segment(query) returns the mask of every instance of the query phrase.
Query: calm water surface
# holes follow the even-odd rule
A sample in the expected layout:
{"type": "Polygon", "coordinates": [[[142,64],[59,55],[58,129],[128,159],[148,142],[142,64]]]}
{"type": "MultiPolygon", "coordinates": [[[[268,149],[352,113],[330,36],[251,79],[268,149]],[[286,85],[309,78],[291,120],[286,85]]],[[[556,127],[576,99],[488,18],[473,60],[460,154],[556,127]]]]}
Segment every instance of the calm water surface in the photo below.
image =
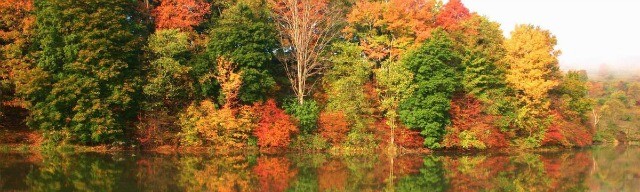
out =
{"type": "Polygon", "coordinates": [[[99,154],[95,153],[70,154],[50,153],[25,154],[21,153],[0,153],[0,191],[7,191],[640,191],[640,147],[619,147],[614,148],[600,148],[542,153],[450,155],[440,154],[413,156],[402,156],[391,159],[385,156],[335,157],[323,154],[305,155],[256,155],[247,157],[182,154],[132,153],[99,154]]]}

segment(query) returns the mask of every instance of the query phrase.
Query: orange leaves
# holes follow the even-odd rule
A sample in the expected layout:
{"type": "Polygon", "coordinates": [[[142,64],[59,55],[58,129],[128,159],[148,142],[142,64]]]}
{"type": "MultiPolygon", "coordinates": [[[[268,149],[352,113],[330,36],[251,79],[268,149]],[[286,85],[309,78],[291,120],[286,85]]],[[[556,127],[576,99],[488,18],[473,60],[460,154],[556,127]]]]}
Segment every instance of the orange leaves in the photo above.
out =
{"type": "Polygon", "coordinates": [[[270,191],[279,192],[284,191],[288,188],[290,180],[297,174],[297,171],[290,168],[291,164],[286,157],[261,157],[257,159],[257,164],[253,170],[258,177],[260,185],[260,191],[270,191]]]}
{"type": "Polygon", "coordinates": [[[349,126],[344,113],[340,112],[336,112],[328,113],[324,112],[320,114],[318,121],[319,131],[322,136],[330,142],[334,144],[338,144],[344,140],[349,130],[349,126]]]}
{"type": "Polygon", "coordinates": [[[446,3],[440,12],[437,17],[436,22],[438,26],[442,26],[445,30],[450,31],[458,30],[460,27],[460,23],[464,20],[468,19],[471,15],[466,7],[462,4],[461,0],[450,0],[447,4],[446,3]]]}
{"type": "Polygon", "coordinates": [[[178,28],[184,30],[191,30],[195,26],[201,23],[205,19],[205,15],[210,14],[210,4],[203,0],[161,0],[160,5],[154,9],[152,14],[155,16],[156,22],[156,28],[161,29],[171,29],[178,28]]]}
{"type": "Polygon", "coordinates": [[[278,108],[274,100],[270,98],[266,103],[260,104],[256,104],[254,107],[254,113],[259,119],[257,128],[254,131],[254,135],[258,137],[258,145],[261,147],[286,147],[290,142],[292,135],[299,132],[298,128],[293,123],[290,116],[283,110],[278,108]]]}
{"type": "Polygon", "coordinates": [[[370,59],[381,61],[387,58],[396,58],[409,48],[428,38],[430,36],[432,29],[436,28],[435,21],[437,9],[435,1],[427,0],[404,0],[376,1],[372,2],[363,0],[357,2],[355,6],[347,16],[348,26],[342,31],[350,35],[355,35],[360,36],[361,44],[364,51],[370,59]]]}

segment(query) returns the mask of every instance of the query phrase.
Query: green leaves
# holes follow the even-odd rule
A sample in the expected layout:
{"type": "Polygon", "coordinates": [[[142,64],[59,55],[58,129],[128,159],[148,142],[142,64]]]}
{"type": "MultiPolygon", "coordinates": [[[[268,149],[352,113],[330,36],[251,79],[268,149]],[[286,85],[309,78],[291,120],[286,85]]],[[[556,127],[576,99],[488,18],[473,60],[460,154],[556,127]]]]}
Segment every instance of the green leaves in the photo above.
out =
{"type": "Polygon", "coordinates": [[[132,111],[133,97],[139,83],[139,66],[141,51],[141,27],[130,18],[134,15],[133,2],[124,0],[70,1],[66,0],[36,1],[36,36],[34,41],[39,47],[35,66],[29,71],[38,78],[30,78],[24,83],[26,87],[19,90],[30,103],[31,116],[28,122],[30,126],[45,130],[65,130],[68,134],[66,140],[82,143],[104,143],[116,140],[123,132],[123,127],[132,111]]]}
{"type": "Polygon", "coordinates": [[[276,83],[272,73],[272,63],[273,57],[272,52],[277,46],[276,32],[272,22],[268,19],[266,5],[262,4],[254,9],[243,3],[239,3],[234,6],[224,11],[219,22],[210,30],[210,41],[207,48],[207,52],[210,58],[215,59],[222,56],[229,59],[237,65],[242,74],[243,85],[240,92],[239,99],[245,103],[251,103],[266,100],[268,94],[273,92],[276,87],[276,83]]]}
{"type": "Polygon", "coordinates": [[[443,31],[436,31],[422,46],[415,51],[409,54],[403,61],[404,66],[415,74],[412,83],[417,87],[412,95],[400,104],[399,116],[403,123],[409,128],[422,130],[421,133],[425,138],[425,146],[432,148],[438,148],[444,134],[445,126],[449,124],[449,117],[448,112],[450,108],[450,102],[454,92],[460,86],[459,75],[456,70],[460,62],[459,58],[453,50],[451,41],[443,31]]]}

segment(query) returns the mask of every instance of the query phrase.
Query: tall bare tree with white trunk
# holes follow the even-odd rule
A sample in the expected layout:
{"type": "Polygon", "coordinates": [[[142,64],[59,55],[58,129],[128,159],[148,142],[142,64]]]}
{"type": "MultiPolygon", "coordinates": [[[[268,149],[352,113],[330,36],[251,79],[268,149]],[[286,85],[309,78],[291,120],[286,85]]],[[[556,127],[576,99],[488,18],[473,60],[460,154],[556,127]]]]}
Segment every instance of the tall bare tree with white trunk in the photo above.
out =
{"type": "Polygon", "coordinates": [[[285,70],[291,83],[291,86],[300,104],[304,103],[304,97],[309,95],[318,80],[317,75],[321,74],[326,67],[326,62],[321,57],[323,52],[331,42],[338,35],[339,29],[338,9],[333,9],[327,0],[271,0],[275,20],[280,33],[279,37],[283,48],[281,53],[278,58],[285,66],[285,70]]]}

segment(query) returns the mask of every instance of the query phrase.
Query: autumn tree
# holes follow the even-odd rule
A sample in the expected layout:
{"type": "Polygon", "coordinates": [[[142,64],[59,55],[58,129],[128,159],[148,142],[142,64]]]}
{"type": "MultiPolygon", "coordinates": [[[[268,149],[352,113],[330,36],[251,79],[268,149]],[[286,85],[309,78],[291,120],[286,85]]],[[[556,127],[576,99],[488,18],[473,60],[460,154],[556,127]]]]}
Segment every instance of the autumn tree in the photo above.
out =
{"type": "Polygon", "coordinates": [[[506,52],[504,61],[508,66],[506,80],[509,86],[514,89],[518,100],[518,106],[516,126],[521,132],[525,136],[530,138],[528,143],[535,147],[537,141],[541,139],[541,132],[545,127],[544,119],[548,116],[549,102],[549,93],[559,82],[559,70],[557,56],[561,53],[554,48],[557,43],[556,38],[548,31],[532,25],[518,25],[511,34],[510,39],[507,39],[504,44],[506,52]]]}
{"type": "Polygon", "coordinates": [[[283,110],[278,108],[274,100],[271,99],[264,103],[259,103],[254,106],[255,115],[259,116],[258,125],[253,134],[258,138],[258,145],[265,148],[272,147],[286,147],[290,142],[293,135],[299,132],[298,128],[293,123],[290,116],[283,110]]]}
{"type": "Polygon", "coordinates": [[[471,15],[468,9],[462,4],[461,0],[450,0],[442,7],[438,14],[436,18],[436,24],[441,27],[448,31],[453,31],[459,29],[462,22],[470,17],[471,15]]]}
{"type": "Polygon", "coordinates": [[[343,31],[350,37],[356,37],[359,41],[361,47],[369,59],[379,64],[383,61],[389,59],[396,60],[403,53],[407,50],[417,46],[431,35],[432,30],[436,28],[436,15],[437,9],[436,1],[424,0],[404,0],[374,1],[362,0],[356,2],[353,9],[347,16],[348,25],[343,31]]]}
{"type": "Polygon", "coordinates": [[[460,64],[459,56],[452,49],[452,42],[447,36],[445,32],[439,30],[434,33],[421,47],[408,55],[403,59],[403,63],[406,68],[414,74],[412,82],[416,87],[412,95],[401,103],[399,114],[400,118],[405,125],[412,129],[419,129],[425,138],[424,145],[430,148],[438,148],[446,127],[450,122],[449,116],[450,102],[454,92],[460,87],[459,76],[456,71],[460,64]]]}
{"type": "Polygon", "coordinates": [[[207,50],[209,57],[213,58],[224,57],[234,62],[237,66],[238,70],[242,72],[242,79],[243,83],[238,96],[239,100],[245,103],[251,103],[265,100],[269,94],[273,93],[276,88],[276,84],[273,72],[273,56],[272,51],[277,48],[277,41],[275,28],[269,18],[268,11],[264,2],[253,7],[240,2],[230,8],[225,10],[210,32],[210,39],[207,50]]]}
{"type": "Polygon", "coordinates": [[[50,139],[60,138],[81,143],[104,143],[114,141],[124,132],[124,125],[134,113],[135,94],[139,87],[140,58],[144,34],[144,28],[131,18],[135,15],[135,2],[122,0],[71,1],[66,0],[36,1],[36,23],[34,43],[38,49],[35,63],[29,71],[29,78],[19,91],[29,103],[28,107],[31,112],[28,122],[29,127],[45,131],[50,139]]]}
{"type": "Polygon", "coordinates": [[[152,13],[155,17],[156,28],[161,29],[175,29],[190,30],[205,20],[205,16],[210,13],[210,5],[207,1],[201,0],[160,0],[160,5],[153,10],[152,13]]]}
{"type": "Polygon", "coordinates": [[[317,81],[316,76],[320,74],[326,68],[325,63],[322,59],[322,56],[330,42],[338,35],[337,31],[339,19],[335,17],[338,16],[327,0],[271,0],[274,16],[280,35],[279,35],[282,46],[280,59],[285,65],[285,69],[293,90],[297,98],[298,103],[304,103],[304,98],[309,95],[317,81]]]}
{"type": "MultiPolygon", "coordinates": [[[[28,68],[28,64],[33,61],[27,56],[30,53],[28,48],[32,43],[33,33],[33,29],[35,18],[33,11],[34,7],[32,0],[9,0],[0,2],[0,60],[2,63],[0,66],[0,103],[16,99],[15,95],[15,89],[20,83],[19,77],[28,78],[28,75],[22,75],[28,68]]],[[[2,114],[3,104],[0,104],[0,117],[2,114]]]]}

